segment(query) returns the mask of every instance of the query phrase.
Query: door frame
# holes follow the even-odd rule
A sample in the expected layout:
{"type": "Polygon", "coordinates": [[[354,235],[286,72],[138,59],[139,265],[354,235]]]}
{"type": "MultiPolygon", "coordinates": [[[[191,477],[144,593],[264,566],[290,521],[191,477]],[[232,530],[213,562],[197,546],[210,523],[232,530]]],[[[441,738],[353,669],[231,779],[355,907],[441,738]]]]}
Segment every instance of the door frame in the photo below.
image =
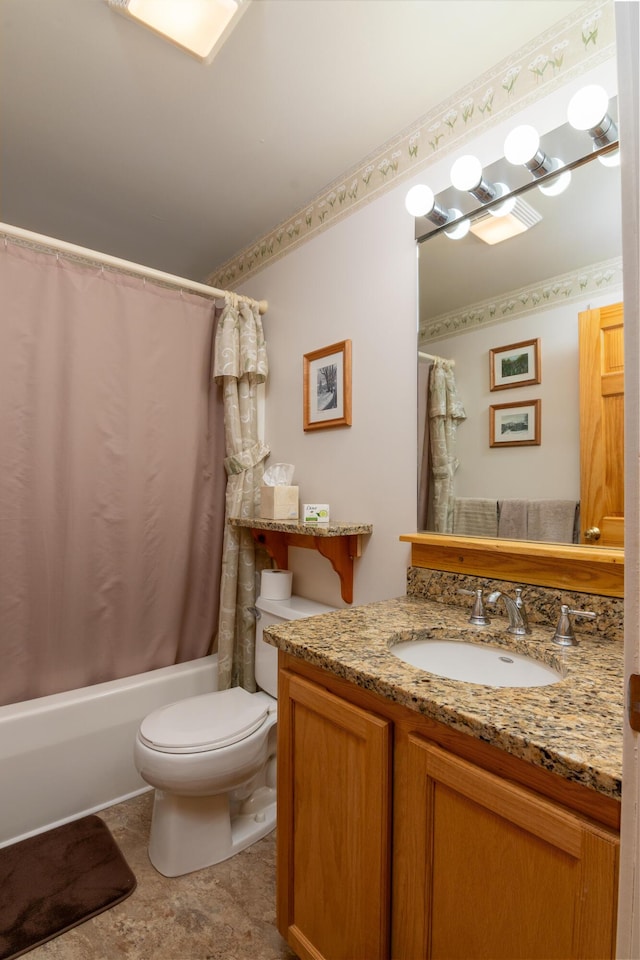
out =
{"type": "MultiPolygon", "coordinates": [[[[622,185],[623,274],[625,321],[626,390],[625,395],[625,587],[624,619],[625,647],[625,691],[628,687],[630,673],[640,673],[640,545],[637,533],[640,522],[638,503],[640,496],[640,289],[639,285],[640,257],[638,234],[640,227],[640,207],[638,191],[638,178],[640,174],[638,101],[640,96],[639,67],[640,29],[639,5],[637,0],[619,0],[615,4],[620,126],[624,133],[622,139],[622,185]]],[[[640,819],[636,812],[640,807],[640,753],[638,736],[631,730],[625,713],[623,741],[623,786],[617,953],[618,958],[640,957],[640,881],[635,868],[640,861],[640,819]]]]}

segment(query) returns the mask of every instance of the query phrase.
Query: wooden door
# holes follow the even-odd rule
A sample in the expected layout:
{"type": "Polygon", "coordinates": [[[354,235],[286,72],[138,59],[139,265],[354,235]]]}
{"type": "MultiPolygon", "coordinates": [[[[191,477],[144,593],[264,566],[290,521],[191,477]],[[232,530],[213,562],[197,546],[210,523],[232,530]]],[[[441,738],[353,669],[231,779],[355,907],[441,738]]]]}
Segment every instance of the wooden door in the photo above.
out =
{"type": "Polygon", "coordinates": [[[486,771],[412,733],[408,745],[409,809],[395,812],[417,826],[413,845],[403,849],[404,869],[410,878],[414,921],[394,938],[394,960],[409,960],[449,958],[499,960],[570,958],[605,958],[614,956],[617,869],[619,841],[617,835],[522,787],[486,771]]]}
{"type": "Polygon", "coordinates": [[[320,686],[281,670],[278,712],[278,812],[277,837],[278,929],[302,960],[383,960],[388,957],[390,918],[391,755],[391,722],[332,695],[320,686]]]}
{"type": "Polygon", "coordinates": [[[596,543],[600,546],[623,546],[624,540],[624,376],[623,303],[618,303],[603,308],[585,311],[579,314],[580,388],[581,506],[581,543],[596,543]],[[592,533],[597,528],[601,535],[592,533]]]}

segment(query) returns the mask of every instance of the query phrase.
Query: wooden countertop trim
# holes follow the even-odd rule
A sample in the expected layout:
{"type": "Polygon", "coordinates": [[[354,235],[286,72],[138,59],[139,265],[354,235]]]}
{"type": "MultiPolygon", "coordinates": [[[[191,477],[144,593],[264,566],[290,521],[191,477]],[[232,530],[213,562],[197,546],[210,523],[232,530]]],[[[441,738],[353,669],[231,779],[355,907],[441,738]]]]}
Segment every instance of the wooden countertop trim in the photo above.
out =
{"type": "Polygon", "coordinates": [[[624,551],[618,548],[610,548],[487,538],[476,538],[427,533],[400,535],[400,541],[411,543],[411,562],[413,566],[539,585],[562,588],[614,597],[624,597],[624,551]]]}

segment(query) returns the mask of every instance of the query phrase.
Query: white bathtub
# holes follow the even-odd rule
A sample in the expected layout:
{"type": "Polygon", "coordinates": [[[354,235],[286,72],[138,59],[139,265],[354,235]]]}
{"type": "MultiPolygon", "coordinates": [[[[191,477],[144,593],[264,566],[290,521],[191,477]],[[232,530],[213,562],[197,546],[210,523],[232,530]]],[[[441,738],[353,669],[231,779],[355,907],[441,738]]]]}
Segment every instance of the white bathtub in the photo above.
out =
{"type": "Polygon", "coordinates": [[[217,686],[217,656],[213,655],[187,663],[160,669],[136,676],[7,706],[0,706],[0,847],[53,826],[106,807],[149,789],[139,776],[133,764],[133,743],[140,721],[152,710],[166,703],[215,690],[217,686]]]}

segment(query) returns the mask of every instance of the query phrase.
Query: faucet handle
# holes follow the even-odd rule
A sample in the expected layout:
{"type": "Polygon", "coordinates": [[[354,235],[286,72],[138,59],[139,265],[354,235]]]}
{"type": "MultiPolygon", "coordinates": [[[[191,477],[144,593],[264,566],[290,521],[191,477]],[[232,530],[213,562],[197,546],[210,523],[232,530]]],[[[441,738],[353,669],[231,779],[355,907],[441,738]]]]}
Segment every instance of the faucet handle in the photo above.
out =
{"type": "Polygon", "coordinates": [[[524,627],[528,629],[528,618],[524,602],[522,598],[522,588],[515,588],[515,603],[520,612],[524,627]]]}
{"type": "Polygon", "coordinates": [[[486,614],[483,602],[483,589],[479,588],[472,590],[463,588],[459,588],[457,593],[473,596],[475,596],[475,599],[472,611],[467,621],[476,625],[489,625],[490,619],[486,614]]]}
{"type": "Polygon", "coordinates": [[[562,604],[559,618],[554,635],[552,639],[556,643],[563,646],[575,646],[579,642],[576,640],[571,620],[571,616],[575,616],[588,619],[595,619],[597,615],[592,611],[576,610],[572,609],[566,604],[562,604]]]}

